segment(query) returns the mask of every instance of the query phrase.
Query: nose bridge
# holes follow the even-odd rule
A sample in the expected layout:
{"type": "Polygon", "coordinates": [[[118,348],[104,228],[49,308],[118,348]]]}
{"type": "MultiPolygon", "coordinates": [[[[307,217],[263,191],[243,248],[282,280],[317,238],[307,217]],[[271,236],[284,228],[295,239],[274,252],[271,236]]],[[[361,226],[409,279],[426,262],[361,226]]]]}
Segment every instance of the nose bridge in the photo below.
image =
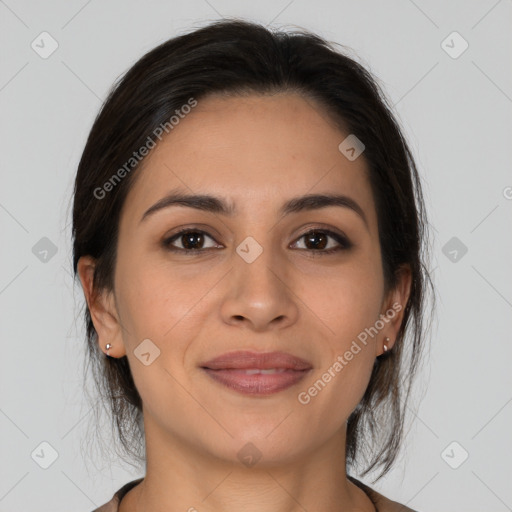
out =
{"type": "MultiPolygon", "coordinates": [[[[279,257],[276,253],[276,248],[271,247],[271,236],[265,236],[262,245],[254,237],[248,236],[235,248],[236,256],[234,259],[234,269],[233,269],[238,286],[245,287],[250,292],[254,294],[263,293],[270,293],[274,296],[279,293],[279,289],[282,284],[276,276],[279,272],[278,265],[279,257]]],[[[260,240],[264,237],[259,236],[260,240]]]]}
{"type": "Polygon", "coordinates": [[[297,316],[297,308],[290,290],[290,285],[286,283],[287,273],[285,266],[280,264],[281,259],[276,248],[271,247],[271,236],[259,236],[263,241],[262,245],[255,237],[250,236],[241,241],[235,249],[233,256],[233,264],[229,279],[229,291],[222,307],[222,311],[225,321],[232,322],[235,317],[238,321],[242,318],[253,325],[253,328],[262,329],[278,318],[281,324],[295,321],[297,316]]]}

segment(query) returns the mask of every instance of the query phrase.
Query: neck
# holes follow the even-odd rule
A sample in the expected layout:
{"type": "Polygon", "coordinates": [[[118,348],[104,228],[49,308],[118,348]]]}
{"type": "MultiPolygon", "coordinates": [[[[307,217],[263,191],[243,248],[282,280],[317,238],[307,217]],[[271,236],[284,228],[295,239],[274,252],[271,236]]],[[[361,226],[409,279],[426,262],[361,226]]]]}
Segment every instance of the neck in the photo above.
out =
{"type": "Polygon", "coordinates": [[[147,466],[144,481],[131,491],[122,502],[119,512],[129,512],[181,510],[191,512],[229,512],[243,510],[247,512],[302,512],[306,510],[317,510],[374,512],[374,507],[364,492],[347,479],[345,468],[345,447],[346,429],[337,433],[326,442],[305,453],[277,461],[267,460],[263,457],[255,464],[249,467],[244,466],[235,456],[232,460],[219,458],[200,447],[188,444],[185,440],[170,436],[146,415],[145,423],[147,466]]]}

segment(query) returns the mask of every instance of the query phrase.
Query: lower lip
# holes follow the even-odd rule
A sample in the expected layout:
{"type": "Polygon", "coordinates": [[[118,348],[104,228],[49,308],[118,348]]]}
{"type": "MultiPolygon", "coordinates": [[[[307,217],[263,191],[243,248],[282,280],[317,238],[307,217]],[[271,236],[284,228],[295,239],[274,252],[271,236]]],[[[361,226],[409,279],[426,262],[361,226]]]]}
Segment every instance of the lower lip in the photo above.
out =
{"type": "Polygon", "coordinates": [[[207,368],[202,368],[210,377],[227,387],[243,394],[261,396],[270,395],[286,389],[296,384],[302,380],[310,370],[304,370],[301,371],[288,369],[282,372],[278,372],[271,374],[246,374],[244,370],[235,369],[215,370],[207,368]]]}

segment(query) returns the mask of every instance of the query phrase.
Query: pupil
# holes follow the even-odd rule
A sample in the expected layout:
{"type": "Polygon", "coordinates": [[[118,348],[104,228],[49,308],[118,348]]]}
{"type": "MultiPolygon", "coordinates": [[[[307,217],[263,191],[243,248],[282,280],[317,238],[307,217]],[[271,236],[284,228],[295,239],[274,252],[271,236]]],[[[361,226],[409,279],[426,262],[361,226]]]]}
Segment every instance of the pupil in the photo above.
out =
{"type": "Polygon", "coordinates": [[[327,243],[327,237],[323,234],[319,232],[311,232],[307,237],[306,242],[306,246],[309,248],[318,248],[322,249],[326,247],[327,243]],[[315,242],[315,238],[317,241],[319,238],[322,239],[320,242],[315,242]],[[312,247],[309,246],[310,242],[314,246],[312,247]]]}
{"type": "Polygon", "coordinates": [[[182,238],[182,243],[185,249],[192,249],[197,248],[196,245],[197,244],[203,241],[203,236],[201,233],[197,233],[193,232],[195,233],[188,233],[183,235],[182,238]]]}

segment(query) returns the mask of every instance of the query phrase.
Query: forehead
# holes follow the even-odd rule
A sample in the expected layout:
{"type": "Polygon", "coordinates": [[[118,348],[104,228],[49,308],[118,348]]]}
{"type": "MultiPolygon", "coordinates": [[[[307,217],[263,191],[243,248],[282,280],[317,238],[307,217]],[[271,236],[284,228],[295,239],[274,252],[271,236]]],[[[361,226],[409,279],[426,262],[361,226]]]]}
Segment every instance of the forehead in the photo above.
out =
{"type": "MultiPolygon", "coordinates": [[[[207,193],[229,198],[240,212],[254,208],[277,209],[286,199],[310,193],[341,193],[351,196],[366,209],[373,209],[373,203],[364,157],[350,161],[337,148],[349,134],[340,130],[326,110],[311,100],[289,92],[271,95],[254,95],[243,97],[230,97],[212,96],[200,101],[151,152],[137,171],[138,175],[126,200],[127,215],[139,215],[168,191],[178,187],[187,189],[191,193],[207,193]]],[[[372,211],[368,215],[371,221],[372,211]]]]}

